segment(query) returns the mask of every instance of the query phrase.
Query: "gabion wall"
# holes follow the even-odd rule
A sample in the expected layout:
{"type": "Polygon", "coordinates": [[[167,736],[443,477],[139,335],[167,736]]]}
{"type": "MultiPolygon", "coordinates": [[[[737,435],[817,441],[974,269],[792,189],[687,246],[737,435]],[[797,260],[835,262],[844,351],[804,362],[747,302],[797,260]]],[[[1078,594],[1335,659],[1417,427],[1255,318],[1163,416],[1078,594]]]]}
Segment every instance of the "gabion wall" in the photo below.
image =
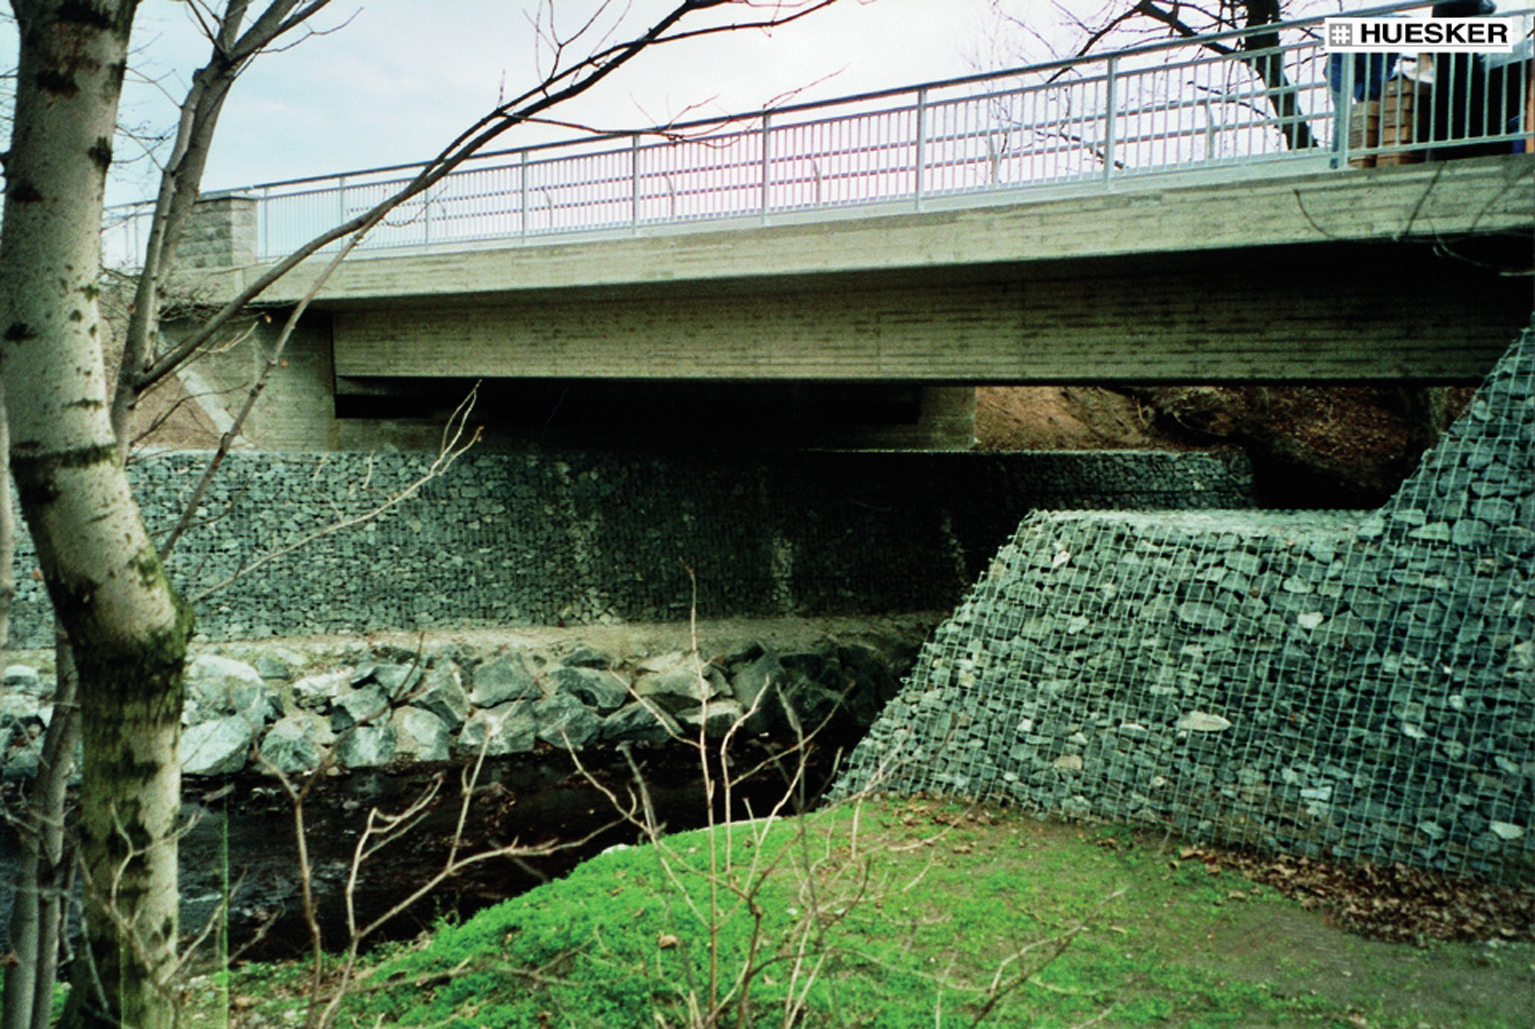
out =
{"type": "MultiPolygon", "coordinates": [[[[692,600],[689,567],[697,574],[699,616],[844,614],[947,609],[955,603],[1023,513],[1036,507],[1220,507],[1250,503],[1252,474],[1243,456],[1196,454],[933,454],[886,452],[628,455],[570,454],[483,454],[466,456],[408,500],[376,519],[312,541],[195,604],[202,636],[215,639],[497,625],[686,620],[692,600]]],[[[191,597],[261,557],[325,527],[363,515],[401,492],[427,472],[429,454],[230,454],[198,514],[199,523],[173,554],[172,576],[191,597]]],[[[209,455],[165,454],[131,467],[151,530],[172,526],[209,455]]],[[[13,646],[47,646],[51,622],[28,540],[18,551],[13,646]]]]}
{"type": "Polygon", "coordinates": [[[1026,518],[963,603],[929,642],[904,689],[856,752],[838,790],[930,791],[1012,801],[1071,816],[1170,824],[1193,836],[1299,854],[1417,865],[1518,883],[1535,880],[1535,596],[1535,334],[1532,329],[1503,358],[1463,417],[1388,505],[1374,513],[1035,514],[1026,518]]]}

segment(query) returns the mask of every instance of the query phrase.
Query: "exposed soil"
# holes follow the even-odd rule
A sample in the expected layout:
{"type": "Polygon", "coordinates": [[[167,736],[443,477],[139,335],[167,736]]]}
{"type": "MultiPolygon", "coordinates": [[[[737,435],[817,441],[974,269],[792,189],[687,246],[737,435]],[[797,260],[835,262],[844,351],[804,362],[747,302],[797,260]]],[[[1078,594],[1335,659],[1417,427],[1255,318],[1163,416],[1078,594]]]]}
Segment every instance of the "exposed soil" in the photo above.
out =
{"type": "Polygon", "coordinates": [[[1254,465],[1258,506],[1275,508],[1372,507],[1384,502],[1416,465],[1419,456],[1470,402],[1471,388],[1277,387],[1184,386],[1113,389],[1098,387],[986,387],[977,392],[977,435],[983,450],[1205,449],[1236,446],[1246,451],[1254,465]]]}
{"type": "Polygon", "coordinates": [[[1325,913],[1277,905],[1245,905],[1236,910],[1197,949],[1199,960],[1228,977],[1251,982],[1276,984],[1277,989],[1324,1000],[1331,1007],[1351,1012],[1349,1022],[1364,1028],[1380,1022],[1372,1016],[1388,998],[1396,1016],[1410,1011],[1418,1026],[1447,1029],[1467,1024],[1468,1010],[1513,1029],[1525,1029],[1535,1023],[1530,1004],[1535,995],[1535,950],[1528,945],[1469,944],[1417,948],[1362,938],[1343,929],[1325,913]]]}
{"type": "Polygon", "coordinates": [[[977,390],[976,431],[980,449],[993,451],[1143,449],[1176,450],[1197,449],[1211,444],[1190,438],[1187,433],[1170,432],[1160,426],[1156,411],[1127,394],[1100,387],[1033,386],[1029,387],[982,387],[977,390]]]}
{"type": "Polygon", "coordinates": [[[1232,868],[1253,881],[1272,886],[1285,896],[1298,900],[1304,909],[1322,911],[1334,923],[1352,933],[1379,940],[1425,945],[1434,941],[1535,941],[1535,889],[1492,885],[1475,880],[1407,866],[1344,865],[1291,856],[1258,856],[1210,848],[1186,848],[1179,853],[1179,860],[1199,860],[1209,869],[1232,868]]]}

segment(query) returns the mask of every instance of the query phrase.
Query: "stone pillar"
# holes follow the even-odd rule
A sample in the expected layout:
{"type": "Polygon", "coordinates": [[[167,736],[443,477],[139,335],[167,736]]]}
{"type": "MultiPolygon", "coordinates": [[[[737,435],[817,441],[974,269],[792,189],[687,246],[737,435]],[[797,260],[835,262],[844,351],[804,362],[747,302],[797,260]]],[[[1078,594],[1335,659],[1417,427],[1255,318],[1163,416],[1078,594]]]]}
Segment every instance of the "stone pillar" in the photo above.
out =
{"type": "Polygon", "coordinates": [[[920,447],[926,449],[972,449],[976,443],[976,412],[977,392],[974,386],[929,386],[922,388],[917,428],[920,447]]]}
{"type": "Polygon", "coordinates": [[[254,264],[258,258],[258,239],[256,213],[257,201],[252,197],[234,193],[206,195],[198,200],[177,252],[178,260],[183,267],[202,268],[233,267],[254,264]]]}

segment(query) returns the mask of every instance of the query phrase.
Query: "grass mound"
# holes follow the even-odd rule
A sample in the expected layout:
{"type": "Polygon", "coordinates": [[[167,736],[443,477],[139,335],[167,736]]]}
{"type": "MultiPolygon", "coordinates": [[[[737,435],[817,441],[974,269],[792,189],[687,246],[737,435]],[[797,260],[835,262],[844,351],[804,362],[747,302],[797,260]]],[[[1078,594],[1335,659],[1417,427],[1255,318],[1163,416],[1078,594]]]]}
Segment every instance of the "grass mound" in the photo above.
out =
{"type": "MultiPolygon", "coordinates": [[[[377,954],[342,1009],[338,1025],[484,1029],[714,1025],[880,1027],[1032,1026],[1518,1026],[1531,1024],[1519,1001],[1535,987],[1529,948],[1450,945],[1424,951],[1343,936],[1276,892],[1203,860],[1180,859],[1178,844],[1120,829],[1092,829],[922,800],[887,800],[772,824],[755,823],[666,837],[661,844],[606,853],[560,880],[441,929],[419,944],[377,954]]],[[[282,1023],[272,969],[243,969],[235,976],[236,1026],[282,1023]]]]}

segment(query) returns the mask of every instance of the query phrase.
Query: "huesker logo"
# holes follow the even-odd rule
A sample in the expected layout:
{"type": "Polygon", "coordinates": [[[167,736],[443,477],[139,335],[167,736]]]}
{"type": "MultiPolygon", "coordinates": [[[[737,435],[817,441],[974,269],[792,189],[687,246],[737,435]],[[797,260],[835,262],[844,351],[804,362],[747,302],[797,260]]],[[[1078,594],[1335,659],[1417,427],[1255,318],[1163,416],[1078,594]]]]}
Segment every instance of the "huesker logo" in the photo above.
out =
{"type": "Polygon", "coordinates": [[[1335,53],[1391,52],[1422,49],[1453,53],[1511,53],[1513,49],[1512,29],[1508,21],[1496,18],[1442,18],[1427,20],[1414,20],[1395,18],[1327,18],[1324,24],[1325,50],[1335,53]]]}

